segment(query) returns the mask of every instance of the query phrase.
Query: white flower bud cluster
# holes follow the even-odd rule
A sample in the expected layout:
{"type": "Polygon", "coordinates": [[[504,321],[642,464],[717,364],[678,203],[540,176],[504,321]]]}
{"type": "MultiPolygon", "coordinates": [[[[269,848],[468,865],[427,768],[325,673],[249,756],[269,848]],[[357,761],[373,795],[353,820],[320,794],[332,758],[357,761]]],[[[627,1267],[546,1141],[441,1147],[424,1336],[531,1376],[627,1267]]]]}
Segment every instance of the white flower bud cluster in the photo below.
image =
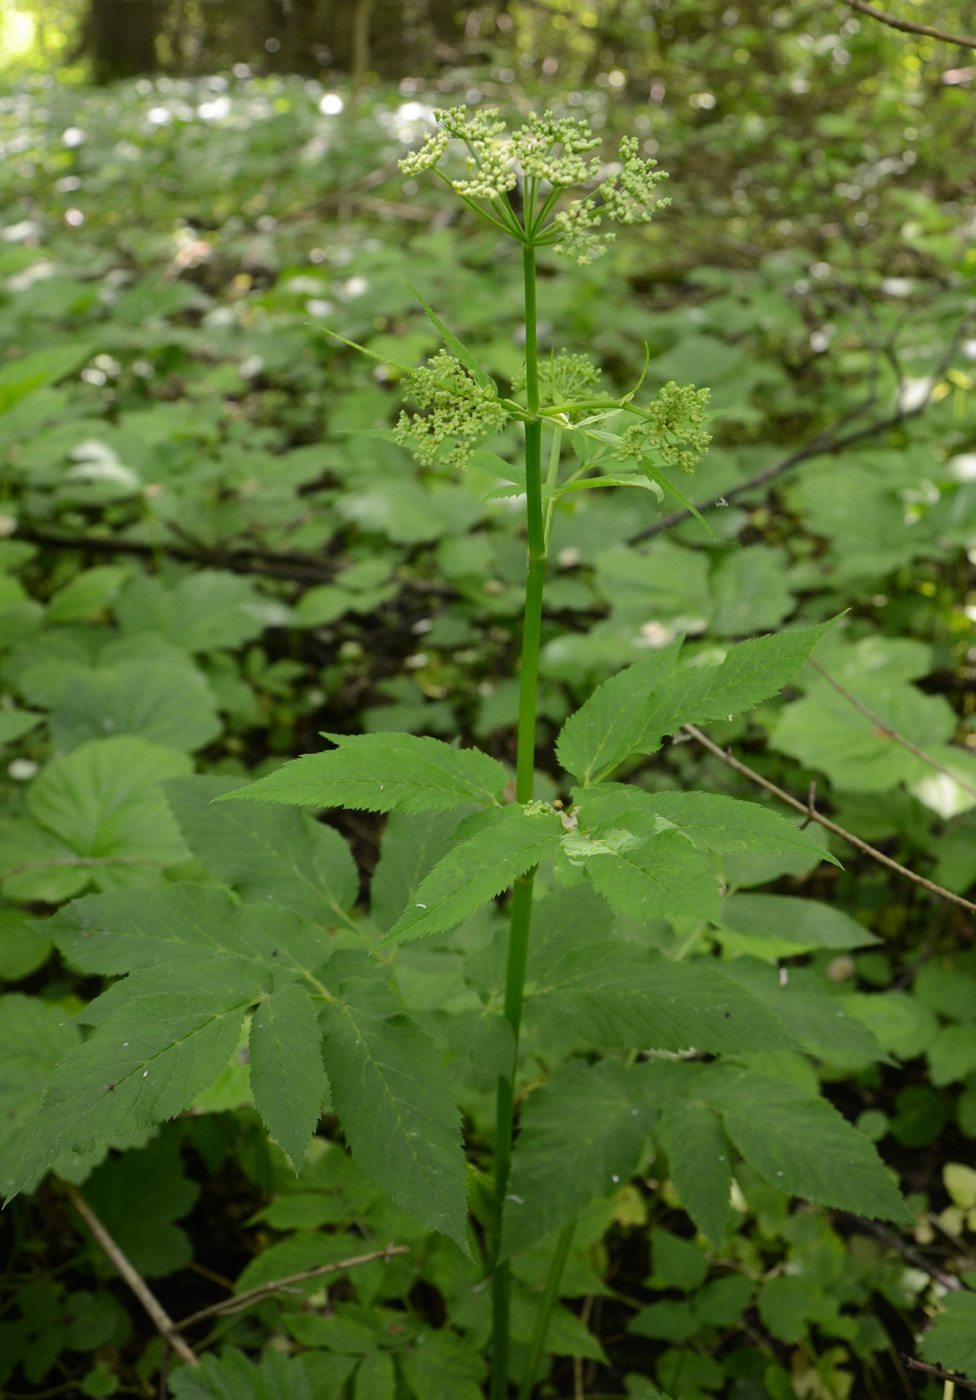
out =
{"type": "Polygon", "coordinates": [[[423,145],[416,151],[410,153],[398,162],[400,170],[406,175],[413,176],[421,173],[436,166],[448,143],[448,134],[443,130],[439,129],[427,137],[423,145]]]}
{"type": "Polygon", "coordinates": [[[599,170],[599,159],[584,160],[585,153],[599,147],[600,141],[586,121],[569,118],[559,119],[548,113],[530,115],[528,124],[514,133],[511,140],[512,149],[526,177],[536,177],[560,188],[576,186],[596,177],[599,170]],[[561,148],[561,154],[556,154],[556,148],[561,148]]]}
{"type": "Polygon", "coordinates": [[[401,414],[394,430],[395,441],[408,448],[422,465],[433,466],[446,462],[461,469],[465,469],[471,449],[498,433],[508,420],[508,415],[499,402],[492,387],[483,387],[456,358],[442,350],[410,375],[410,396],[422,413],[412,417],[405,412],[401,414]]]}

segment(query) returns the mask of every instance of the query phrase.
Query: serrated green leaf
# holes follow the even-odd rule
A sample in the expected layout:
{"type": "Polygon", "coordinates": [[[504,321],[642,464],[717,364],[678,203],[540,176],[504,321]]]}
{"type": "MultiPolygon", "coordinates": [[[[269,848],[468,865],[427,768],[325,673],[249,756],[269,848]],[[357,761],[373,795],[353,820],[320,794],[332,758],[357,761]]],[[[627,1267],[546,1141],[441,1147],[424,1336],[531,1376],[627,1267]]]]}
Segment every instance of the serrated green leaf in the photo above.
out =
{"type": "Polygon", "coordinates": [[[598,686],[583,705],[565,721],[557,741],[556,750],[560,763],[585,786],[597,783],[636,749],[645,728],[640,709],[648,694],[667,681],[674,670],[679,648],[673,646],[652,653],[598,686]]]}
{"type": "MultiPolygon", "coordinates": [[[[804,1049],[827,1064],[844,1069],[859,1068],[884,1057],[882,1046],[869,1028],[848,1011],[848,997],[836,997],[829,992],[823,974],[809,968],[791,967],[783,978],[778,969],[755,958],[741,955],[722,964],[725,975],[750,992],[770,1013],[787,1026],[804,1049]]],[[[874,1003],[883,1004],[894,994],[887,992],[881,997],[864,998],[874,1003]]]]}
{"type": "Polygon", "coordinates": [[[9,1191],[15,1195],[65,1153],[86,1153],[106,1140],[163,1121],[187,1108],[196,1094],[214,1080],[235,1046],[246,1006],[254,999],[250,987],[232,983],[226,976],[197,991],[191,986],[178,991],[146,991],[136,985],[124,998],[107,993],[85,1009],[84,1019],[97,1027],[91,1037],[61,1059],[43,1098],[36,1129],[9,1191]]]}
{"type": "Polygon", "coordinates": [[[483,1400],[484,1364],[474,1345],[450,1330],[437,1330],[418,1333],[413,1345],[399,1352],[399,1361],[405,1382],[416,1400],[429,1400],[434,1397],[448,1397],[452,1400],[483,1400]]]}
{"type": "Polygon", "coordinates": [[[724,902],[718,920],[720,941],[737,951],[772,960],[824,948],[833,949],[853,949],[878,943],[877,937],[842,910],[815,900],[776,895],[732,893],[724,902]]]}
{"type": "Polygon", "coordinates": [[[673,1052],[694,1049],[711,1053],[735,1053],[796,1046],[791,1030],[727,976],[713,960],[701,958],[682,963],[672,962],[653,950],[614,939],[601,939],[597,945],[586,939],[575,945],[552,948],[549,965],[542,969],[539,958],[531,954],[530,975],[535,972],[539,980],[530,987],[529,1009],[536,1007],[595,1046],[638,1046],[673,1052]]]}
{"type": "Polygon", "coordinates": [[[555,810],[527,816],[520,807],[511,806],[466,820],[457,834],[461,837],[421,883],[411,904],[378,946],[410,940],[450,928],[509,887],[514,880],[557,851],[563,827],[555,810]],[[479,823],[474,835],[464,838],[471,822],[479,823]]]}
{"type": "Polygon", "coordinates": [[[913,1218],[902,1200],[896,1184],[865,1135],[848,1123],[830,1103],[788,1082],[718,1062],[703,1064],[649,1061],[637,1067],[646,1084],[649,1100],[661,1105],[663,1115],[677,1102],[692,1100],[720,1114],[727,1137],[752,1168],[774,1188],[821,1205],[843,1209],[865,1216],[907,1223],[913,1218]]]}
{"type": "Polygon", "coordinates": [[[969,1292],[958,1292],[958,1294],[946,1294],[942,1300],[942,1312],[937,1314],[931,1327],[923,1335],[919,1344],[919,1356],[962,1375],[976,1377],[976,1295],[969,1292]]]}
{"type": "Polygon", "coordinates": [[[388,1353],[380,1351],[372,1351],[364,1357],[357,1370],[352,1400],[395,1400],[396,1384],[396,1375],[393,1361],[388,1353]]]}
{"type": "Polygon", "coordinates": [[[296,983],[285,983],[260,1001],[252,1017],[249,1039],[250,1082],[255,1105],[269,1133],[290,1159],[297,1175],[319,1118],[326,1086],[321,1056],[321,1036],[315,1008],[306,990],[296,983]]]}
{"type": "Polygon", "coordinates": [[[625,784],[601,783],[585,789],[574,789],[573,802],[586,802],[588,812],[603,811],[596,804],[606,799],[608,811],[611,798],[621,806],[628,805],[665,818],[685,834],[698,849],[729,854],[792,854],[814,856],[839,866],[839,862],[823,846],[781,814],[757,803],[705,792],[673,792],[651,793],[625,784]]]}
{"type": "Polygon", "coordinates": [[[384,833],[380,857],[370,884],[370,916],[375,926],[383,933],[392,928],[401,913],[413,899],[422,880],[445,853],[458,823],[457,809],[440,813],[390,813],[384,833]]]}
{"type": "Polygon", "coordinates": [[[610,1194],[619,1181],[627,1179],[635,1168],[640,1147],[655,1118],[638,1084],[621,1065],[609,1060],[590,1065],[574,1060],[562,1067],[548,1083],[531,1094],[522,1111],[503,1216],[501,1258],[521,1251],[572,1220],[594,1196],[610,1194]]]}
{"type": "Polygon", "coordinates": [[[607,814],[590,825],[587,806],[584,802],[579,813],[579,829],[564,835],[560,850],[573,863],[584,867],[595,887],[615,910],[639,921],[685,916],[714,919],[719,911],[719,890],[716,875],[681,831],[669,826],[664,820],[633,806],[618,813],[614,819],[607,814]]]}
{"type": "Polygon", "coordinates": [[[20,400],[43,386],[55,383],[80,366],[91,356],[94,348],[91,343],[79,342],[74,344],[53,346],[21,357],[0,367],[0,414],[5,413],[20,400]]]}
{"type": "Polygon", "coordinates": [[[833,625],[833,620],[813,627],[782,632],[746,641],[730,647],[721,665],[688,667],[675,673],[649,697],[642,710],[644,729],[634,751],[645,753],[657,751],[663,737],[673,734],[686,723],[700,724],[729,718],[750,708],[775,694],[793,679],[812,649],[833,625]]]}
{"type": "Polygon", "coordinates": [[[172,986],[173,971],[192,964],[196,970],[205,965],[247,969],[256,995],[283,973],[306,974],[321,968],[332,953],[332,943],[323,931],[304,922],[290,909],[238,904],[226,891],[213,886],[179,883],[160,888],[150,902],[140,890],[117,891],[74,901],[43,924],[44,930],[68,960],[82,971],[114,975],[157,969],[161,986],[172,986]]]}
{"type": "MultiPolygon", "coordinates": [[[[0,1082],[0,1190],[5,1198],[11,1194],[24,1147],[33,1130],[43,1089],[50,1080],[59,1059],[79,1043],[80,1034],[60,1005],[24,995],[12,994],[0,998],[0,1062],[3,1066],[0,1082]]],[[[33,1189],[34,1179],[24,1181],[25,1189],[33,1189]]]]}
{"type": "Polygon", "coordinates": [[[184,1177],[177,1133],[171,1132],[156,1137],[143,1148],[115,1155],[97,1168],[85,1183],[85,1198],[128,1259],[143,1276],[157,1278],[184,1268],[192,1257],[192,1248],[186,1233],[174,1223],[189,1213],[199,1193],[199,1186],[184,1177]],[[132,1201],[138,1201],[139,1209],[133,1210],[132,1201]]]}
{"type": "Polygon", "coordinates": [[[324,1059],[336,1109],[352,1154],[363,1170],[420,1224],[448,1235],[464,1252],[468,1251],[466,1223],[467,1182],[460,1135],[460,1120],[448,1073],[433,1042],[405,1014],[391,990],[377,978],[352,980],[343,990],[343,999],[323,1011],[324,1059]]]}
{"type": "Polygon", "coordinates": [[[201,1356],[199,1368],[182,1367],[172,1375],[168,1385],[176,1400],[312,1400],[312,1393],[305,1369],[300,1359],[288,1356],[274,1348],[267,1349],[258,1368],[241,1352],[232,1347],[225,1347],[219,1357],[210,1352],[201,1356]]]}
{"type": "Polygon", "coordinates": [[[824,1099],[810,1098],[790,1084],[727,1066],[709,1065],[708,1096],[721,1111],[726,1132],[741,1155],[770,1185],[814,1203],[849,1210],[865,1216],[907,1223],[914,1219],[902,1200],[893,1178],[884,1167],[872,1144],[824,1099]]]}
{"type": "Polygon", "coordinates": [[[189,848],[217,879],[231,886],[244,901],[285,906],[325,927],[348,923],[348,913],[358,897],[359,878],[352,855],[339,833],[300,812],[233,803],[217,804],[214,799],[228,792],[241,790],[237,780],[208,775],[166,782],[163,790],[189,848]]]}
{"type": "Polygon", "coordinates": [[[433,738],[397,733],[375,733],[357,736],[324,734],[337,747],[328,753],[303,756],[246,788],[225,795],[230,798],[280,802],[319,807],[343,807],[376,811],[439,811],[470,803],[499,805],[508,775],[501,764],[475,749],[460,750],[433,738]]]}
{"type": "Polygon", "coordinates": [[[683,1207],[699,1230],[720,1250],[731,1211],[731,1151],[719,1117],[710,1106],[690,1097],[668,1101],[662,1109],[657,1132],[666,1153],[671,1177],[683,1207]]]}

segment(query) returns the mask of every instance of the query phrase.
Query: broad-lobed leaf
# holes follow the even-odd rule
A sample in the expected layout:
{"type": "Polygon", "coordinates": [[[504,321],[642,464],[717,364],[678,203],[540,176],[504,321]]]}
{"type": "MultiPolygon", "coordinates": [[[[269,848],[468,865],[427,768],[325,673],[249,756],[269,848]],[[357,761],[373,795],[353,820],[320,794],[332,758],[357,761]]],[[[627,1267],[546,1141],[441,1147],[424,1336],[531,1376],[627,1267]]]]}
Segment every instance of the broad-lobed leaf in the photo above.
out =
{"type": "Polygon", "coordinates": [[[433,1042],[403,1011],[399,1002],[387,985],[375,977],[353,979],[344,987],[341,1000],[326,1007],[322,1014],[325,1064],[335,1107],[353,1155],[365,1172],[420,1224],[447,1235],[468,1252],[466,1219],[467,1183],[457,1110],[451,1079],[433,1042]]]}
{"type": "Polygon", "coordinates": [[[508,774],[501,764],[476,749],[456,749],[440,740],[399,733],[375,733],[355,736],[324,734],[337,747],[328,752],[300,757],[247,787],[225,794],[226,798],[289,803],[300,806],[343,807],[381,812],[398,810],[406,812],[441,811],[474,802],[491,806],[500,805],[508,774]]]}
{"type": "Polygon", "coordinates": [[[527,1248],[554,1230],[574,1219],[592,1197],[608,1194],[634,1171],[642,1144],[653,1123],[654,1110],[648,1107],[642,1085],[621,1065],[611,1060],[589,1065],[575,1059],[562,1067],[547,1084],[531,1093],[522,1111],[503,1216],[501,1252],[503,1258],[527,1248]]]}
{"type": "Polygon", "coordinates": [[[187,773],[192,765],[186,755],[131,735],[89,742],[50,762],[32,783],[27,795],[27,809],[34,822],[8,822],[0,833],[0,871],[7,872],[3,892],[15,899],[56,902],[80,892],[91,882],[101,889],[160,881],[162,868],[187,860],[188,854],[158,786],[163,780],[187,773]],[[40,868],[18,869],[36,863],[40,868]]]}
{"type": "Polygon", "coordinates": [[[415,890],[415,898],[379,946],[417,938],[454,927],[461,920],[508,888],[517,878],[557,851],[563,830],[558,814],[551,808],[528,815],[520,806],[510,806],[466,819],[458,831],[459,842],[448,851],[415,890]]]}

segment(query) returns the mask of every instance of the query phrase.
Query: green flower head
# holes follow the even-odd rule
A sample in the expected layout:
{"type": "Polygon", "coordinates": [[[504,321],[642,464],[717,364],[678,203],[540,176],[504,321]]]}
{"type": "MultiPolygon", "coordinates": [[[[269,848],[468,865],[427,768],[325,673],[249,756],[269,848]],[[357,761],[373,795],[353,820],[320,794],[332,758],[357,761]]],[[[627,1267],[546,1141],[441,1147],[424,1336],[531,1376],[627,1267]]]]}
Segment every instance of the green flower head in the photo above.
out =
{"type": "Polygon", "coordinates": [[[412,417],[403,411],[394,430],[395,441],[408,448],[422,465],[432,466],[445,462],[463,469],[473,448],[497,434],[507,421],[508,415],[491,387],[483,387],[456,358],[442,350],[410,375],[410,396],[422,413],[412,417]]]}
{"type": "Polygon", "coordinates": [[[619,160],[607,169],[593,153],[602,144],[586,120],[544,113],[530,116],[526,124],[509,134],[495,107],[472,113],[462,108],[435,111],[438,128],[419,149],[399,163],[407,175],[434,169],[471,208],[518,240],[555,249],[586,265],[607,248],[614,236],[605,223],[648,223],[657,209],[670,202],[658,195],[656,185],[667,176],[652,160],[639,157],[637,138],[627,137],[620,142],[619,160]],[[438,168],[451,140],[462,143],[467,151],[464,176],[447,176],[438,168]],[[522,180],[524,215],[516,217],[506,197],[522,180]],[[589,192],[557,208],[564,191],[591,185],[589,192]]]}
{"type": "Polygon", "coordinates": [[[672,380],[661,388],[649,408],[640,412],[640,420],[621,434],[615,455],[622,460],[636,460],[639,464],[649,457],[656,457],[666,466],[690,472],[704,454],[712,438],[704,426],[710,393],[708,388],[697,389],[692,385],[680,386],[672,380]]]}

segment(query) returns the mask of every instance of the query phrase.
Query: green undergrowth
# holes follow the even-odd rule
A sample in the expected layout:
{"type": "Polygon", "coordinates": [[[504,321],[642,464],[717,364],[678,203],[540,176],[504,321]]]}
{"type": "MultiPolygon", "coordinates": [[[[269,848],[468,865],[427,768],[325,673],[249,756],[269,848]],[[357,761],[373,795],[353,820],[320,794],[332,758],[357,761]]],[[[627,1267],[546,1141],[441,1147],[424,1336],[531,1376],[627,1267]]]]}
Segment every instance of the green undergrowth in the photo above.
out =
{"type": "MultiPolygon", "coordinates": [[[[471,838],[453,882],[473,883],[486,825],[470,813],[513,796],[525,557],[519,424],[471,452],[463,473],[434,453],[417,466],[393,437],[409,374],[442,347],[414,287],[507,395],[520,384],[522,259],[395,166],[430,130],[427,94],[374,91],[362,103],[297,79],[138,83],[98,94],[38,82],[3,96],[0,589],[0,1167],[8,1264],[0,1297],[0,1394],[159,1394],[163,1347],[71,1206],[77,1188],[174,1318],[291,1275],[401,1245],[410,1248],[208,1317],[186,1332],[204,1365],[169,1365],[173,1396],[476,1400],[485,1393],[492,1305],[477,1247],[491,1235],[495,1087],[513,1052],[503,1016],[507,912],[493,897],[525,868],[486,872],[480,899],[396,954],[395,985],[365,983],[366,951],[391,931],[466,817],[471,838]],[[460,741],[444,811],[318,793],[321,821],[295,809],[211,800],[258,778],[280,789],[325,733],[343,754],[385,753],[405,786],[420,755],[395,734],[460,741]],[[149,1112],[99,1064],[97,1124],[79,1086],[54,1072],[103,1019],[140,1065],[165,1052],[149,1013],[208,1021],[206,1049],[165,1067],[149,1112]],[[322,1029],[296,979],[327,949],[341,995],[328,1027],[330,1084],[307,1049],[322,1029]],[[421,1072],[461,1114],[431,1109],[418,1153],[383,1084],[421,1072]],[[255,1053],[259,1014],[284,1018],[280,1055],[255,1053]],[[467,1165],[432,1187],[461,1126],[467,1165]],[[46,1123],[23,1159],[51,1078],[46,1123]]],[[[501,1246],[510,1257],[512,1374],[526,1362],[555,1244],[574,1217],[534,1393],[690,1400],[942,1394],[942,1384],[905,1370],[900,1353],[976,1377],[973,1239],[976,1228],[976,969],[970,911],[910,881],[785,807],[686,733],[596,757],[570,715],[605,681],[606,718],[637,704],[623,677],[663,672],[679,646],[682,681],[735,659],[743,641],[827,624],[813,657],[732,714],[681,711],[761,776],[951,894],[970,899],[976,877],[972,557],[976,527],[972,190],[946,170],[908,90],[890,92],[872,157],[876,251],[843,212],[858,164],[843,113],[822,114],[801,154],[835,129],[831,175],[784,181],[776,226],[745,180],[728,238],[729,190],[694,184],[693,164],[728,135],[739,168],[760,170],[755,127],[688,130],[668,116],[659,134],[674,207],[591,264],[570,267],[539,251],[540,365],[563,346],[585,348],[603,374],[595,396],[653,395],[672,382],[710,387],[710,451],[691,476],[668,468],[639,490],[573,489],[552,502],[550,568],[542,615],[533,797],[573,807],[569,769],[597,810],[624,778],[639,822],[663,823],[677,874],[658,912],[628,910],[611,830],[607,865],[573,886],[582,857],[554,812],[505,806],[521,860],[532,823],[544,825],[517,1089],[520,1128],[501,1246]],[[701,796],[751,804],[721,821],[705,856],[679,834],[701,796]],[[708,1043],[681,1018],[690,968],[715,978],[708,1043]],[[670,998],[672,1025],[630,993],[652,964],[670,998]],[[925,177],[882,165],[911,119],[925,177]],[[752,1028],[745,1047],[723,1024],[740,1013],[752,1028]]],[[[628,112],[596,90],[582,102],[617,137],[628,112]]]]}

